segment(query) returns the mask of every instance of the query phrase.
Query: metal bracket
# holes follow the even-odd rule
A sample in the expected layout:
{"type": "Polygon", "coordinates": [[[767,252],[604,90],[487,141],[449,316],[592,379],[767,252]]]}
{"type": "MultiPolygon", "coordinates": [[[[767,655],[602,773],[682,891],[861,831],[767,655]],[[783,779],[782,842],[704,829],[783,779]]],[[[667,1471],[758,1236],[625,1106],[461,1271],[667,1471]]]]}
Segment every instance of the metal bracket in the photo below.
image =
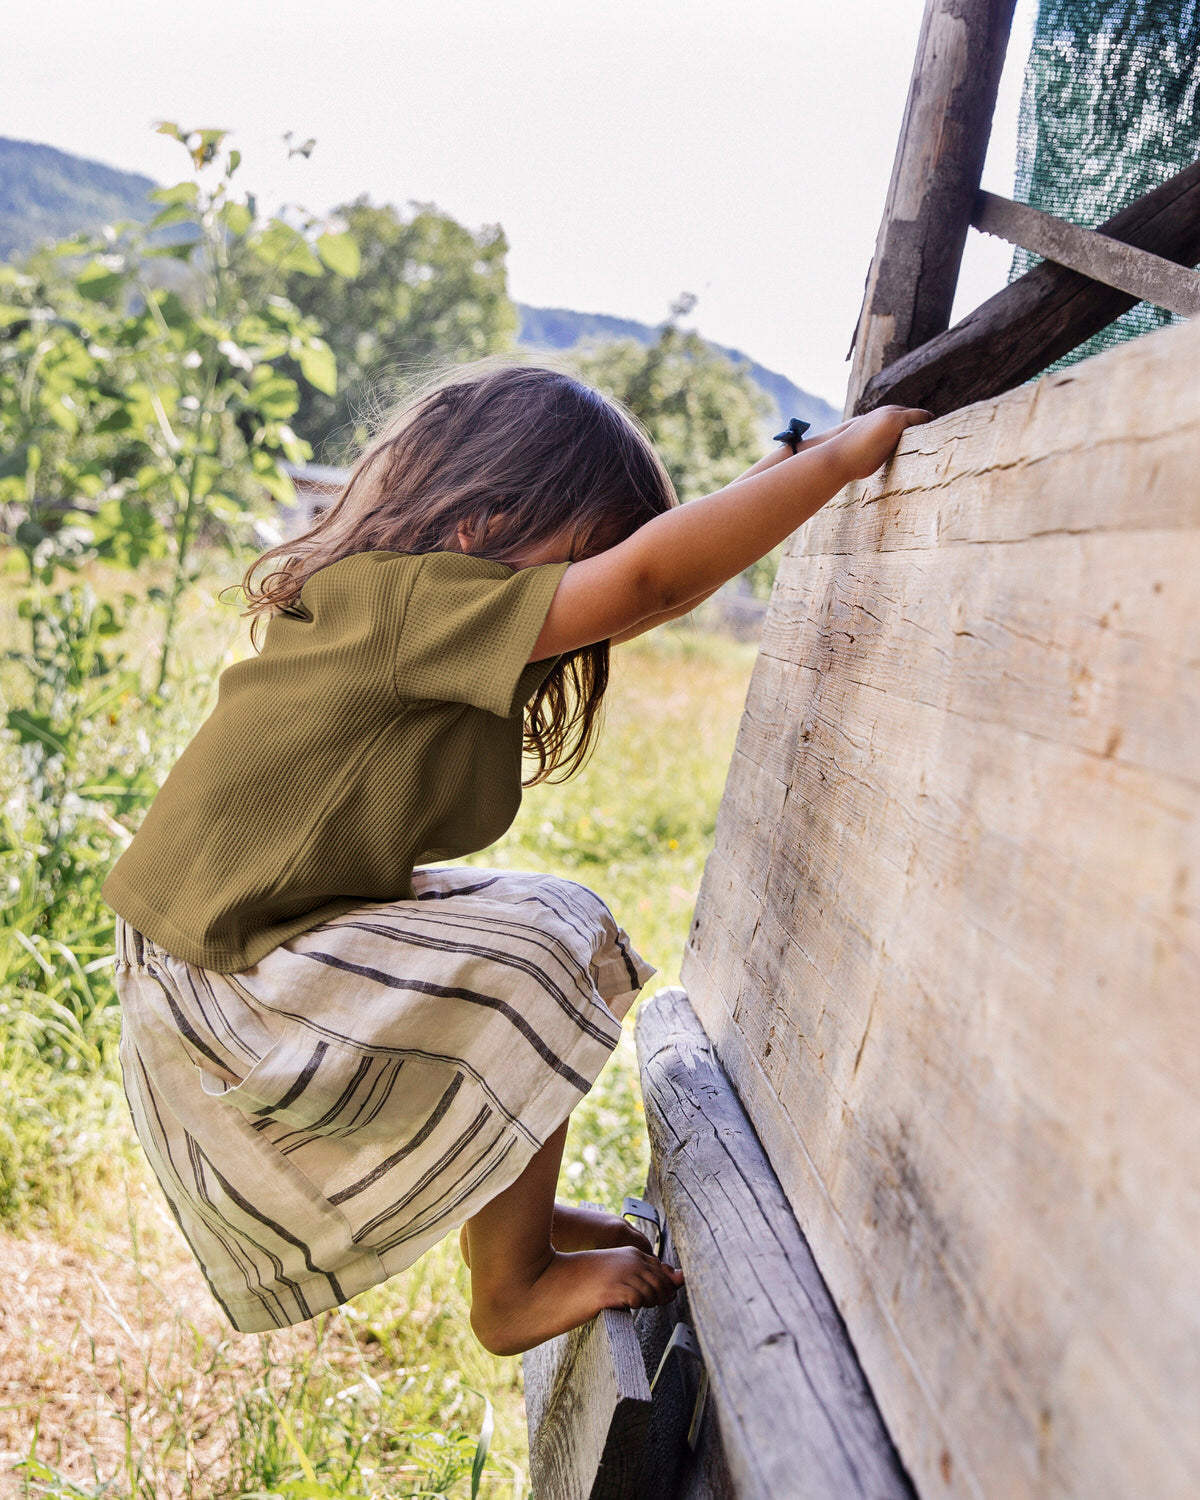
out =
{"type": "Polygon", "coordinates": [[[653,1252],[656,1258],[661,1259],[665,1230],[663,1218],[659,1211],[654,1205],[643,1199],[635,1196],[625,1196],[620,1216],[636,1218],[652,1226],[654,1230],[653,1242],[654,1246],[653,1252]]]}
{"type": "Polygon", "coordinates": [[[682,1321],[675,1325],[650,1385],[651,1396],[673,1351],[688,1356],[696,1362],[699,1370],[699,1384],[687,1435],[688,1448],[694,1452],[697,1445],[708,1394],[709,1382],[707,1369],[694,1331],[690,1325],[682,1321]]]}

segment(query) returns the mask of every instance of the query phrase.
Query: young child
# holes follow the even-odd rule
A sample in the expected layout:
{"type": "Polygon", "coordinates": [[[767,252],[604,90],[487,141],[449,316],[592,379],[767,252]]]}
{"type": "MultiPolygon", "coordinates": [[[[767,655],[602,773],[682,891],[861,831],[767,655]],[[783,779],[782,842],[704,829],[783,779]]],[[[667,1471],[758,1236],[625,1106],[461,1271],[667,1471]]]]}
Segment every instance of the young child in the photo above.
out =
{"type": "Polygon", "coordinates": [[[217,706],[185,749],[102,888],[116,914],[122,1070],[136,1129],[177,1220],[233,1326],[257,1332],[302,1321],[395,1274],[455,1227],[471,1272],[473,1330],[490,1351],[515,1354],[587,1320],[603,1307],[661,1305],[683,1281],[623,1219],[554,1203],[568,1116],[619,1041],[621,1019],[653,972],[596,893],[560,877],[428,864],[487,848],[512,824],[524,786],[577,770],[590,750],[608,677],[609,647],[683,614],[782,540],[851,480],[872,474],[923,412],[889,406],[767,457],[726,488],[679,507],[669,477],[643,433],[618,406],[561,372],[490,360],[460,369],[410,401],[369,446],[333,507],[310,531],[260,556],[243,580],[253,627],[269,619],[261,652],[221,673],[217,706]],[[521,783],[523,749],[537,769],[521,783]]]}

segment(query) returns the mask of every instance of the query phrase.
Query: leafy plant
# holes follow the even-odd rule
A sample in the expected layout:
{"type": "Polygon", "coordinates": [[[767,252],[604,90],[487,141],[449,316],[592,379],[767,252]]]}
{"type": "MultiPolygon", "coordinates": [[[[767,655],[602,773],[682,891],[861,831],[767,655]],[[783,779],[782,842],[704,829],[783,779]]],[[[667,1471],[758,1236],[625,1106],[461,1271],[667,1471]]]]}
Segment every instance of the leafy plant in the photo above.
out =
{"type": "Polygon", "coordinates": [[[193,166],[193,178],[152,193],[159,209],[148,226],[118,225],[101,236],[71,239],[17,267],[0,268],[0,464],[0,502],[17,503],[26,511],[12,538],[25,556],[29,577],[52,585],[58,567],[75,568],[92,557],[135,569],[146,559],[168,558],[171,577],[156,595],[165,615],[156,684],[161,690],[168,677],[182,593],[198,576],[193,554],[199,540],[242,551],[271,503],[295,503],[284,463],[302,463],[312,452],[289,425],[300,401],[296,382],[278,366],[291,359],[308,384],[331,396],[336,389],[336,360],[318,325],[283,294],[287,278],[355,274],[358,247],[342,229],[302,213],[292,221],[260,214],[254,196],[232,190],[241,154],[225,148],[226,132],[164,123],[158,129],[181,142],[193,166]]]}

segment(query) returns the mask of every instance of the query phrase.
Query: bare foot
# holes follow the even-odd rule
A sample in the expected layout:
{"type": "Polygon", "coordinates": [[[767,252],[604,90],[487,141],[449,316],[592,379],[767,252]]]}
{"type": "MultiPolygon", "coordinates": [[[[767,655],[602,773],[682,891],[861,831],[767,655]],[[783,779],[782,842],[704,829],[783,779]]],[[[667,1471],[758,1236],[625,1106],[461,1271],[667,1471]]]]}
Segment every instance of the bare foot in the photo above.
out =
{"type": "MultiPolygon", "coordinates": [[[[647,1253],[652,1253],[651,1241],[622,1217],[602,1210],[584,1208],[557,1202],[554,1208],[551,1235],[553,1248],[564,1253],[629,1246],[647,1253]]],[[[466,1225],[460,1230],[460,1248],[463,1259],[469,1269],[470,1259],[466,1225]]]]}
{"type": "Polygon", "coordinates": [[[531,1284],[509,1282],[492,1289],[473,1288],[471,1323],[478,1339],[490,1352],[500,1355],[515,1355],[586,1322],[603,1308],[660,1306],[673,1300],[683,1283],[683,1273],[631,1245],[617,1248],[565,1253],[553,1251],[531,1284]]]}

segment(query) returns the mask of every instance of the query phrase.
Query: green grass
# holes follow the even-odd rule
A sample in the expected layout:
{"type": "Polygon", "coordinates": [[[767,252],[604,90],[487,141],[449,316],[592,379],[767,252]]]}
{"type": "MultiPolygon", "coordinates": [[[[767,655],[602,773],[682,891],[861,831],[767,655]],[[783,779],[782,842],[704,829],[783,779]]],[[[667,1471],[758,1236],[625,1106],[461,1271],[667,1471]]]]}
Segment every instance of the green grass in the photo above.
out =
{"type": "MultiPolygon", "coordinates": [[[[59,1497],[469,1496],[484,1413],[494,1410],[494,1431],[477,1478],[480,1495],[524,1497],[528,1490],[519,1361],[487,1355],[468,1330],[466,1280],[453,1236],[402,1275],[303,1327],[253,1338],[233,1335],[219,1317],[145,1167],[129,1124],[115,1064],[118,1019],[98,886],[120,846],[102,819],[79,823],[87,846],[70,891],[50,891],[38,880],[39,817],[11,742],[0,751],[10,837],[2,868],[9,898],[0,932],[0,1182],[0,1274],[14,1291],[8,1326],[36,1330],[0,1346],[8,1389],[0,1413],[0,1449],[11,1455],[0,1493],[59,1497]]],[[[529,789],[510,833],[468,863],[552,871],[588,884],[605,898],[639,950],[658,970],[647,991],[675,982],[753,659],[753,649],[681,623],[618,649],[598,752],[572,782],[529,789]]],[[[216,589],[238,576],[230,565],[193,589],[180,634],[179,676],[164,708],[131,693],[85,741],[83,778],[113,763],[163,775],[215,701],[217,674],[250,648],[235,608],[216,601],[216,589]]],[[[560,1192],[614,1207],[645,1184],[646,1142],[630,1026],[621,1046],[571,1121],[560,1192]]],[[[121,644],[152,661],[155,616],[139,606],[121,644]]],[[[18,633],[13,581],[0,578],[0,632],[18,633]]],[[[96,593],[116,598],[132,581],[101,568],[91,572],[96,593]]],[[[20,701],[20,675],[6,663],[0,685],[10,706],[20,701]]]]}

